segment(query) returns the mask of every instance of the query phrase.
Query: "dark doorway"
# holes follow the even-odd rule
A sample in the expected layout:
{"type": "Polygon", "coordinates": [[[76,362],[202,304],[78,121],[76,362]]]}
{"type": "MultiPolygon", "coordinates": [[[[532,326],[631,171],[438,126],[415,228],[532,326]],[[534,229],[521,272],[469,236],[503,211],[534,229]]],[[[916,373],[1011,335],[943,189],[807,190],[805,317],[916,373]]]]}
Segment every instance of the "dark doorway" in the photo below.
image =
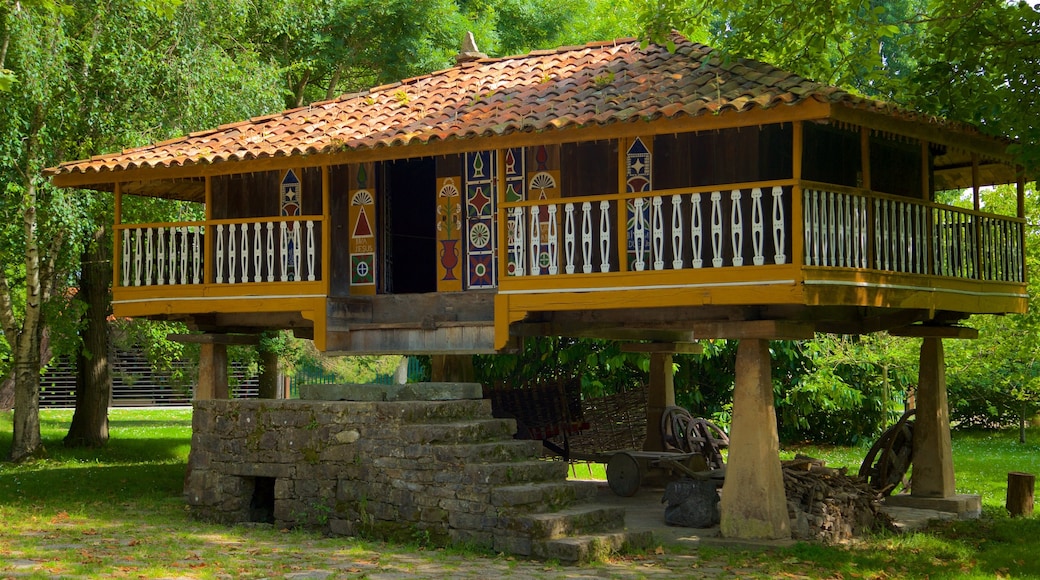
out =
{"type": "Polygon", "coordinates": [[[436,167],[434,158],[422,158],[383,163],[384,219],[383,237],[385,262],[384,267],[383,292],[396,294],[436,292],[436,167]]]}
{"type": "Polygon", "coordinates": [[[249,521],[260,523],[274,523],[275,482],[275,478],[269,477],[253,477],[254,489],[250,500],[249,513],[249,521]]]}

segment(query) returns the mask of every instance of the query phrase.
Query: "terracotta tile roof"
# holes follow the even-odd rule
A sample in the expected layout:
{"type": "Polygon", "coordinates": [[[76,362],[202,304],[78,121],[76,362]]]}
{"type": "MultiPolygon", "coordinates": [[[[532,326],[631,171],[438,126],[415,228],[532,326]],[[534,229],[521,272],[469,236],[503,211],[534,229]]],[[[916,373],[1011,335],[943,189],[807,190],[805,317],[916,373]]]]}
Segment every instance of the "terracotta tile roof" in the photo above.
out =
{"type": "Polygon", "coordinates": [[[534,52],[524,56],[482,59],[426,75],[336,99],[232,124],[140,148],[63,164],[46,172],[53,175],[193,165],[370,148],[404,146],[480,136],[492,136],[664,118],[674,118],[797,104],[809,100],[847,104],[889,114],[912,115],[886,104],[857,97],[841,89],[817,83],[757,61],[738,59],[724,61],[709,48],[678,37],[674,53],[654,44],[641,49],[639,41],[631,39],[534,52]]]}

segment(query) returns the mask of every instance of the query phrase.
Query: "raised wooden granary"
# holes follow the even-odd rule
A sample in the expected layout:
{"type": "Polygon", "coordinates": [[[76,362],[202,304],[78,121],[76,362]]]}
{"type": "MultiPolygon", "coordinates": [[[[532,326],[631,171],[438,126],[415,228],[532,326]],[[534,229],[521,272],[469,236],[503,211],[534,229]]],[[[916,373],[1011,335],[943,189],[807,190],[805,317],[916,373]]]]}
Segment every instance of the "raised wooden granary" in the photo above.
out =
{"type": "MultiPolygon", "coordinates": [[[[115,192],[114,314],[182,321],[201,331],[232,334],[287,327],[331,353],[496,353],[526,335],[567,335],[684,343],[706,338],[742,339],[729,478],[775,478],[777,474],[741,474],[741,429],[761,429],[762,416],[740,417],[743,396],[768,399],[768,338],[811,338],[815,332],[864,333],[884,330],[929,338],[941,370],[941,338],[971,335],[957,324],[971,314],[1024,312],[1027,302],[1023,244],[1023,175],[1006,152],[1008,142],[983,135],[977,129],[862,97],[749,60],[722,57],[707,47],[677,37],[675,50],[627,39],[502,58],[478,58],[429,75],[140,148],[63,164],[49,171],[55,185],[115,192]],[[127,194],[204,203],[206,219],[175,223],[126,223],[120,209],[127,194]],[[1018,183],[1018,215],[993,215],[979,206],[979,187],[1018,183]],[[938,191],[964,190],[974,208],[937,203],[938,191]]],[[[783,536],[779,523],[734,535],[783,536]]],[[[951,477],[934,496],[952,495],[951,477]]]]}

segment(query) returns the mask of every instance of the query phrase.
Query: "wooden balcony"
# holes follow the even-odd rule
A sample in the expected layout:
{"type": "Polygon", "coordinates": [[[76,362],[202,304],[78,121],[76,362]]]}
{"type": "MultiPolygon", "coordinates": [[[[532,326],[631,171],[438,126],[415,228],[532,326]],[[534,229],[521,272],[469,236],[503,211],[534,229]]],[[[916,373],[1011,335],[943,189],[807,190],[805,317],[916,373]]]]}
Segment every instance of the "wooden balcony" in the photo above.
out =
{"type": "MultiPolygon", "coordinates": [[[[874,192],[805,181],[785,180],[610,196],[503,203],[507,219],[499,297],[499,318],[495,344],[502,346],[507,338],[505,325],[528,318],[533,313],[650,310],[677,307],[759,306],[761,317],[813,321],[816,330],[842,331],[839,308],[856,309],[857,330],[882,330],[863,326],[864,309],[925,313],[928,320],[938,312],[957,314],[1022,312],[1026,304],[1023,240],[1024,220],[874,192]]],[[[573,314],[570,320],[591,325],[610,317],[573,314]]],[[[733,319],[732,309],[720,317],[733,319]]],[[[662,329],[662,319],[651,326],[662,329]]],[[[556,331],[565,327],[555,320],[556,331]]]]}
{"type": "Polygon", "coordinates": [[[249,316],[261,322],[307,327],[323,319],[327,292],[321,248],[324,217],[314,216],[140,224],[120,224],[115,226],[116,238],[113,296],[113,309],[116,316],[146,316],[163,318],[203,320],[211,312],[216,326],[218,314],[235,314],[239,325],[250,326],[249,316]]]}

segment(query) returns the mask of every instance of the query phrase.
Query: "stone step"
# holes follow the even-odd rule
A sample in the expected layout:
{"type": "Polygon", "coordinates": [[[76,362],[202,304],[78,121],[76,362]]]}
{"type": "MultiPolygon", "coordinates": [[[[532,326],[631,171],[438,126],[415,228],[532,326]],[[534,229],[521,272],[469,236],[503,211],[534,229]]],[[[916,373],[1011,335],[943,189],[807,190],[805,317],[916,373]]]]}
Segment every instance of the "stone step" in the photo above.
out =
{"type": "Polygon", "coordinates": [[[584,564],[604,560],[616,552],[649,549],[653,543],[653,534],[648,530],[638,532],[620,532],[584,535],[533,542],[530,556],[541,559],[554,560],[570,564],[584,564]]]}
{"type": "Polygon", "coordinates": [[[625,518],[625,508],[601,506],[589,504],[569,507],[556,512],[529,514],[500,518],[499,525],[511,532],[538,540],[550,540],[586,534],[615,531],[624,528],[625,518]]]}
{"type": "Polygon", "coordinates": [[[431,449],[435,460],[459,464],[470,464],[512,462],[537,459],[541,453],[542,446],[541,441],[506,439],[505,440],[472,444],[455,444],[433,445],[431,449]]]}
{"type": "Polygon", "coordinates": [[[376,403],[382,412],[391,412],[401,423],[415,423],[422,424],[448,422],[482,419],[492,419],[491,402],[487,399],[471,399],[469,400],[434,401],[414,401],[399,403],[392,402],[386,403],[376,403]]]}
{"type": "Polygon", "coordinates": [[[491,492],[491,504],[499,509],[499,513],[503,515],[558,511],[574,504],[590,500],[597,495],[597,483],[590,482],[560,481],[562,482],[551,482],[531,483],[493,488],[491,492]]]}
{"type": "Polygon", "coordinates": [[[516,431],[516,424],[514,419],[476,419],[470,420],[410,425],[402,430],[403,443],[420,444],[459,444],[483,442],[502,440],[511,440],[516,431]]]}
{"type": "Polygon", "coordinates": [[[568,473],[568,463],[563,461],[554,461],[535,459],[500,463],[468,464],[463,467],[466,474],[471,477],[473,482],[494,485],[504,485],[553,481],[565,481],[568,473]]]}

